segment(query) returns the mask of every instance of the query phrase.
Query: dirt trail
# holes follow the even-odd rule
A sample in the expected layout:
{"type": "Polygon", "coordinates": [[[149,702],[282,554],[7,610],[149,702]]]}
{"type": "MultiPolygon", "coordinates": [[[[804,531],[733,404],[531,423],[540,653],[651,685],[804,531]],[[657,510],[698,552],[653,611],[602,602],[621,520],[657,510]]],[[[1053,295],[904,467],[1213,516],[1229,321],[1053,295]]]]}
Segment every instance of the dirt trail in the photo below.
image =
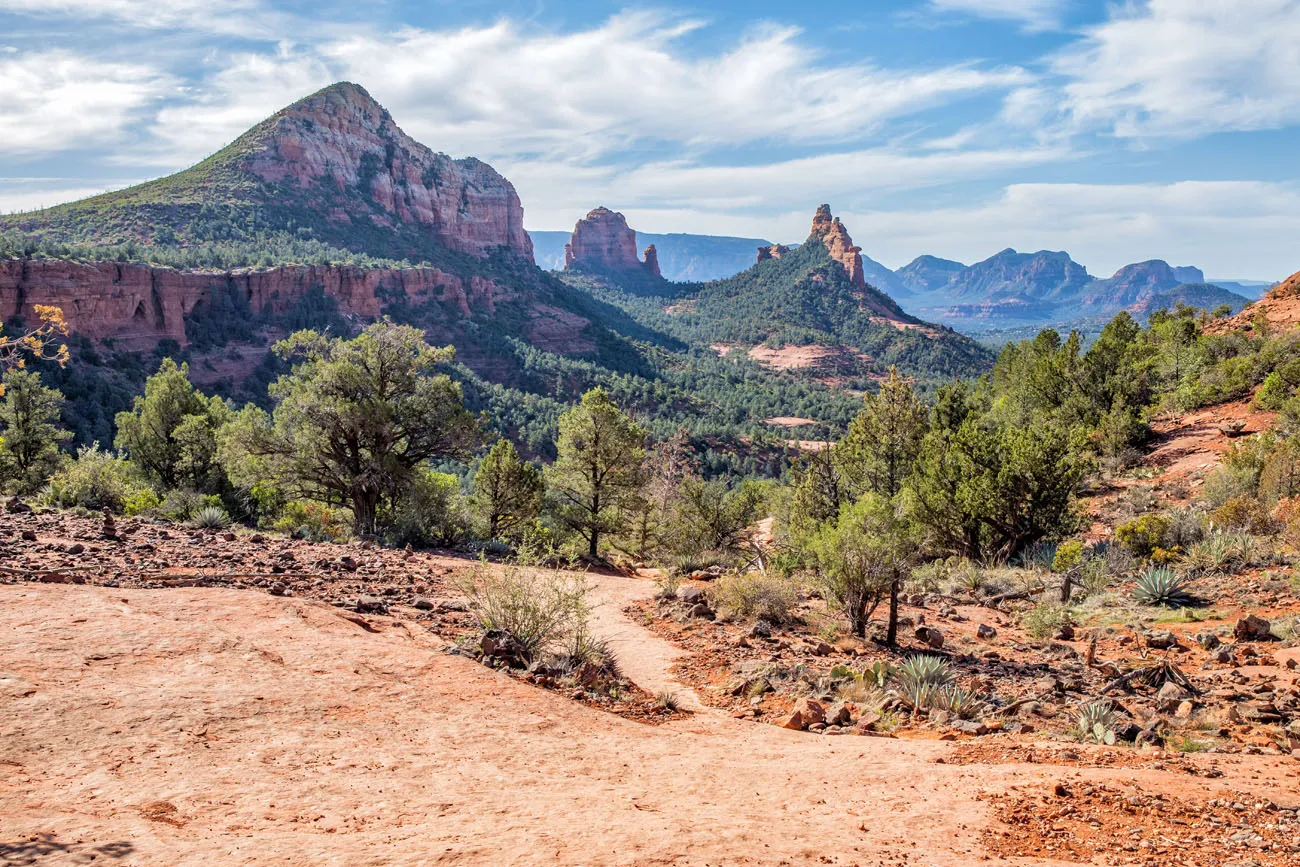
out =
{"type": "Polygon", "coordinates": [[[652,597],[656,588],[649,578],[618,575],[592,574],[588,577],[593,603],[593,628],[596,635],[608,641],[614,652],[624,673],[637,685],[652,695],[665,691],[674,693],[683,709],[699,713],[710,711],[693,690],[680,682],[669,673],[683,651],[631,620],[623,611],[629,605],[652,597]]]}

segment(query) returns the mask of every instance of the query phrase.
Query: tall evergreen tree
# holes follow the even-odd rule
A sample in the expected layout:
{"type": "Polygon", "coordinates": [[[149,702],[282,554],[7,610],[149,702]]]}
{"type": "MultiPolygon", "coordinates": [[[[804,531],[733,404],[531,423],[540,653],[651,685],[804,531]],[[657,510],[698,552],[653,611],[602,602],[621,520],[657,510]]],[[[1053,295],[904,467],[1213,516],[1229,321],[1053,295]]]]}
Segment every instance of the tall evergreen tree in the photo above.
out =
{"type": "Polygon", "coordinates": [[[42,386],[39,373],[15,368],[5,373],[0,383],[0,453],[0,482],[13,481],[22,493],[37,489],[57,470],[62,459],[58,444],[71,439],[72,435],[57,425],[64,403],[63,395],[56,390],[42,386]]]}
{"type": "Polygon", "coordinates": [[[638,507],[643,483],[643,463],[646,432],[619,409],[601,388],[587,391],[580,404],[560,417],[556,459],[547,472],[547,486],[554,496],[556,515],[569,527],[586,540],[589,557],[598,559],[602,537],[622,531],[638,507]]]}
{"type": "Polygon", "coordinates": [[[136,397],[132,411],[119,413],[116,420],[118,431],[114,446],[126,451],[134,464],[140,468],[154,485],[164,490],[182,487],[210,493],[218,493],[224,482],[216,457],[216,432],[232,415],[221,397],[209,397],[198,391],[190,380],[188,364],[177,365],[170,357],[161,362],[158,372],[146,381],[144,396],[136,397]]]}
{"type": "Polygon", "coordinates": [[[877,395],[866,394],[863,408],[851,425],[845,438],[836,446],[837,456],[854,495],[870,492],[889,498],[896,496],[901,490],[912,470],[926,426],[926,413],[916,396],[909,381],[900,377],[892,366],[877,395]]]}
{"type": "Polygon", "coordinates": [[[539,512],[543,490],[542,475],[536,465],[521,459],[513,443],[502,437],[493,446],[480,464],[474,477],[475,504],[487,527],[489,538],[496,539],[509,534],[536,518],[539,512]]]}

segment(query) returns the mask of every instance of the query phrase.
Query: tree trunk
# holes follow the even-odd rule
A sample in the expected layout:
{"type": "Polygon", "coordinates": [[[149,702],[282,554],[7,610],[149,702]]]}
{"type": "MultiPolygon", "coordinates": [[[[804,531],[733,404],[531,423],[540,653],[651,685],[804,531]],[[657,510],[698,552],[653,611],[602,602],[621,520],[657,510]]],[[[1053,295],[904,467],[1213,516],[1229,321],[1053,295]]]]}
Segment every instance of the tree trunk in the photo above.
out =
{"type": "Polygon", "coordinates": [[[598,559],[598,547],[599,531],[593,527],[589,539],[589,558],[594,561],[598,559]]]}
{"type": "Polygon", "coordinates": [[[892,647],[897,645],[899,589],[900,579],[896,574],[890,583],[889,614],[886,641],[887,645],[892,647]]]}
{"type": "Polygon", "coordinates": [[[377,514],[379,496],[377,491],[364,489],[353,493],[352,502],[355,532],[360,536],[373,536],[376,530],[377,514]]]}

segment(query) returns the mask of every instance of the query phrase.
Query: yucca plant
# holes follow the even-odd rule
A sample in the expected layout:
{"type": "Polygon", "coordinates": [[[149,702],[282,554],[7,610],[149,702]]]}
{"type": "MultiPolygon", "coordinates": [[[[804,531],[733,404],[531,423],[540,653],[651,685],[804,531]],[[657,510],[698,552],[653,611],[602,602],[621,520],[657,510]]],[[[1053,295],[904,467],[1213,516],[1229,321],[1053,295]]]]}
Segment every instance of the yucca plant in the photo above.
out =
{"type": "Polygon", "coordinates": [[[229,516],[221,506],[210,505],[202,508],[195,512],[192,521],[195,527],[202,529],[225,529],[231,522],[229,516]]]}
{"type": "Polygon", "coordinates": [[[1137,577],[1133,597],[1140,604],[1155,606],[1176,607],[1183,607],[1190,604],[1192,599],[1187,590],[1188,580],[1171,569],[1166,567],[1150,568],[1137,577]]]}
{"type": "Polygon", "coordinates": [[[1084,740],[1100,744],[1114,745],[1116,737],[1115,731],[1116,719],[1113,706],[1109,700],[1101,699],[1081,705],[1078,721],[1079,732],[1084,740]]]}

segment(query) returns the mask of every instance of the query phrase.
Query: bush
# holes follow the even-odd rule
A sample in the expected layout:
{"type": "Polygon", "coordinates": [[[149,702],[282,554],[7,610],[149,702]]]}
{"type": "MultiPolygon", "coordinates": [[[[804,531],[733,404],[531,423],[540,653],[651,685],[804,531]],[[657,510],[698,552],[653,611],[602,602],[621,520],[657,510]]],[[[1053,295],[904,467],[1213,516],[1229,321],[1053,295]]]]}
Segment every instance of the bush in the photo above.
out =
{"type": "Polygon", "coordinates": [[[1117,527],[1115,535],[1116,541],[1135,557],[1142,560],[1150,559],[1155,550],[1163,547],[1166,534],[1171,526],[1170,519],[1162,515],[1145,515],[1117,527]]]}
{"type": "Polygon", "coordinates": [[[161,505],[161,501],[156,493],[150,488],[145,488],[135,492],[126,498],[123,505],[124,514],[131,517],[158,512],[161,505]]]}
{"type": "Polygon", "coordinates": [[[1070,540],[1060,544],[1057,549],[1051,565],[1052,571],[1059,573],[1066,572],[1078,566],[1083,562],[1084,552],[1084,546],[1082,540],[1070,540]]]}
{"type": "Polygon", "coordinates": [[[1276,532],[1277,526],[1262,503],[1255,496],[1241,495],[1228,500],[1211,514],[1211,521],[1215,526],[1227,530],[1234,530],[1261,535],[1276,532]]]}
{"type": "Polygon", "coordinates": [[[451,547],[465,540],[469,533],[470,517],[467,500],[462,493],[459,480],[453,475],[425,470],[417,474],[408,493],[395,510],[385,535],[391,543],[399,546],[408,544],[418,547],[451,547]]]}
{"type": "Polygon", "coordinates": [[[1044,640],[1057,634],[1065,626],[1071,622],[1070,608],[1066,605],[1043,600],[1020,616],[1020,625],[1033,639],[1044,640]]]}
{"type": "Polygon", "coordinates": [[[744,619],[760,619],[776,625],[791,622],[799,600],[797,586],[793,580],[774,573],[746,572],[725,575],[716,582],[711,597],[720,608],[737,617],[744,619]]]}
{"type": "Polygon", "coordinates": [[[585,633],[590,610],[587,598],[587,583],[581,576],[546,570],[523,569],[518,567],[495,568],[482,564],[456,582],[465,597],[469,608],[483,631],[502,630],[523,647],[531,659],[545,650],[562,651],[572,639],[585,633]]]}
{"type": "Polygon", "coordinates": [[[319,502],[298,500],[286,503],[272,525],[273,529],[315,542],[339,542],[350,538],[354,521],[349,510],[333,508],[319,502]]]}
{"type": "Polygon", "coordinates": [[[44,493],[44,499],[51,505],[67,508],[80,507],[97,511],[107,508],[115,512],[121,512],[127,501],[148,487],[136,469],[124,458],[114,453],[101,450],[97,443],[80,449],[75,460],[53,475],[44,493]]]}

